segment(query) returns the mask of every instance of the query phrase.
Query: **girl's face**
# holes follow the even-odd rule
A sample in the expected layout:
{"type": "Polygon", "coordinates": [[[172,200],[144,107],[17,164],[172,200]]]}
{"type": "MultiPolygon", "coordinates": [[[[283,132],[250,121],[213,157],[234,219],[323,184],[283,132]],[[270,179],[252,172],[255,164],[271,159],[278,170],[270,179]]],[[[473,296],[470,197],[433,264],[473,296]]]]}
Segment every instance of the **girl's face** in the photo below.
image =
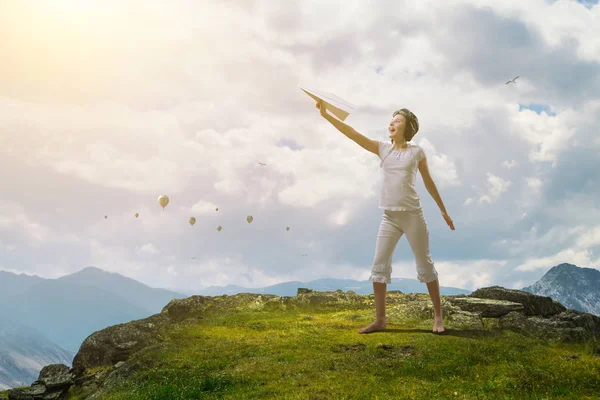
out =
{"type": "Polygon", "coordinates": [[[389,135],[390,139],[392,139],[396,142],[403,138],[406,120],[402,114],[397,114],[391,121],[388,129],[389,131],[389,135]]]}

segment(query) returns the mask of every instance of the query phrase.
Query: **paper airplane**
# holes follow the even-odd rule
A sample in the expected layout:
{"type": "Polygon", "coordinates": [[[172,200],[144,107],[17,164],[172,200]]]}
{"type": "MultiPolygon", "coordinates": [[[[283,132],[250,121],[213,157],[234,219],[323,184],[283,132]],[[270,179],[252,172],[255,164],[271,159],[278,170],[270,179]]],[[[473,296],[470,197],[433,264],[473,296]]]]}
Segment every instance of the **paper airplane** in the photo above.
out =
{"type": "Polygon", "coordinates": [[[315,100],[323,100],[326,109],[328,110],[338,118],[343,121],[344,121],[349,114],[355,110],[355,106],[347,101],[331,93],[317,90],[308,89],[301,87],[299,84],[298,87],[315,100]]]}

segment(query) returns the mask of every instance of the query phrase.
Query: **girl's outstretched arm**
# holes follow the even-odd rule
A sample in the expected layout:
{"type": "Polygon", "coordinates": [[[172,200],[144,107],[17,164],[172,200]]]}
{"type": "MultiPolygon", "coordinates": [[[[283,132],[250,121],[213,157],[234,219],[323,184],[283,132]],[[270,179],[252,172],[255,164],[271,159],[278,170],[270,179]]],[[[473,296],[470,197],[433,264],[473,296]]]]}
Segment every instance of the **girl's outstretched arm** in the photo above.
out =
{"type": "Polygon", "coordinates": [[[317,104],[317,108],[319,108],[323,117],[327,120],[335,127],[346,136],[368,151],[378,155],[379,151],[379,145],[378,141],[369,138],[359,133],[355,129],[334,117],[327,113],[320,100],[317,104]]]}

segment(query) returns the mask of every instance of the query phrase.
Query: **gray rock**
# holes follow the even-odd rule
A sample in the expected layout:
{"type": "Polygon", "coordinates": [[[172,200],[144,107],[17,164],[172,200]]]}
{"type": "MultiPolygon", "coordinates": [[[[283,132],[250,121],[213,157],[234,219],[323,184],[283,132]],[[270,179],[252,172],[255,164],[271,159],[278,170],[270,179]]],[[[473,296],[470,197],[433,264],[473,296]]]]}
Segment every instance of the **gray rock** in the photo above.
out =
{"type": "Polygon", "coordinates": [[[18,388],[9,391],[8,398],[10,400],[34,400],[33,396],[30,392],[30,388],[18,388]]]}
{"type": "Polygon", "coordinates": [[[188,318],[203,319],[206,310],[214,304],[214,299],[209,296],[194,295],[184,299],[173,299],[162,309],[161,314],[167,315],[169,319],[176,321],[181,321],[188,318]]]}
{"type": "Polygon", "coordinates": [[[137,371],[154,367],[155,363],[148,364],[147,358],[144,357],[145,354],[155,352],[167,347],[174,346],[173,344],[164,342],[158,344],[152,345],[140,351],[134,355],[126,362],[121,365],[120,368],[115,368],[100,379],[95,382],[97,386],[94,391],[86,400],[95,400],[104,398],[106,392],[115,386],[119,385],[137,371]]]}
{"type": "Polygon", "coordinates": [[[468,297],[472,297],[488,299],[503,300],[515,303],[519,303],[523,305],[523,313],[528,316],[540,315],[544,317],[548,317],[566,311],[566,307],[549,297],[545,296],[539,296],[531,293],[513,289],[507,289],[500,286],[492,286],[478,289],[471,293],[468,297]]]}
{"type": "Polygon", "coordinates": [[[298,288],[297,294],[295,301],[298,307],[309,308],[319,307],[324,308],[357,308],[362,306],[362,298],[354,292],[344,292],[340,290],[325,292],[320,292],[305,288],[298,288]]]}
{"type": "Polygon", "coordinates": [[[61,364],[52,364],[43,367],[40,372],[37,382],[43,384],[48,390],[59,389],[67,388],[73,384],[73,376],[69,373],[70,369],[68,366],[61,364]]]}
{"type": "Polygon", "coordinates": [[[481,316],[481,312],[473,312],[467,311],[457,310],[454,311],[449,319],[452,321],[452,325],[460,329],[482,329],[483,327],[481,316]]]}
{"type": "Polygon", "coordinates": [[[120,361],[125,361],[134,353],[150,345],[161,342],[163,338],[161,329],[168,320],[167,314],[156,314],[147,318],[111,326],[96,332],[86,338],[80,348],[73,361],[73,372],[76,378],[81,377],[86,369],[102,366],[112,366],[120,361]]]}
{"type": "Polygon", "coordinates": [[[29,393],[34,396],[38,396],[44,394],[46,391],[46,386],[42,383],[36,381],[30,386],[29,391],[29,393]]]}
{"type": "Polygon", "coordinates": [[[456,297],[447,299],[450,302],[454,305],[465,311],[471,311],[469,312],[479,313],[481,317],[490,318],[498,318],[507,314],[513,311],[524,311],[524,306],[520,303],[508,301],[483,298],[469,297],[456,297]]]}
{"type": "Polygon", "coordinates": [[[9,400],[24,400],[28,399],[35,400],[50,400],[59,399],[62,395],[73,383],[73,377],[68,366],[61,364],[51,364],[43,367],[37,380],[31,384],[30,388],[20,388],[9,391],[9,400]]]}
{"type": "Polygon", "coordinates": [[[541,338],[557,340],[564,342],[575,342],[579,343],[589,341],[596,341],[600,340],[600,317],[575,310],[568,310],[564,312],[547,318],[539,316],[528,317],[521,313],[517,312],[512,312],[500,318],[499,322],[502,329],[508,329],[522,333],[536,336],[541,338]]]}

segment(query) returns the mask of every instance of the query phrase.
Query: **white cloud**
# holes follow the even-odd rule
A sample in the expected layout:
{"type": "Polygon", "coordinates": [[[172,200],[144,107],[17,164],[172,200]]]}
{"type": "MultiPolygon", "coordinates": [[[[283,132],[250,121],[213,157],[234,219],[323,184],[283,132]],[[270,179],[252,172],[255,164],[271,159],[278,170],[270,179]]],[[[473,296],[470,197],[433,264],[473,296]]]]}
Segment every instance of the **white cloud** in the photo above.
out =
{"type": "Polygon", "coordinates": [[[157,254],[160,252],[156,247],[156,246],[151,243],[148,243],[141,246],[140,247],[138,251],[138,253],[142,254],[143,253],[153,254],[157,254]]]}
{"type": "Polygon", "coordinates": [[[506,160],[504,162],[503,160],[502,166],[508,169],[511,169],[517,165],[517,164],[516,160],[509,160],[511,161],[506,160]]]}
{"type": "Polygon", "coordinates": [[[329,218],[329,223],[335,225],[346,225],[349,220],[349,214],[351,210],[350,204],[347,202],[343,202],[340,206],[329,218]]]}
{"type": "Polygon", "coordinates": [[[548,269],[553,266],[566,262],[585,267],[599,265],[600,258],[593,258],[593,249],[600,245],[600,227],[596,226],[592,228],[580,225],[570,227],[560,226],[553,227],[547,232],[541,236],[537,236],[537,227],[533,226],[530,231],[522,236],[521,240],[513,242],[508,251],[513,256],[524,255],[524,261],[514,270],[521,271],[531,271],[539,269],[548,269]],[[530,254],[540,253],[540,250],[551,255],[538,257],[526,256],[530,254]]]}
{"type": "Polygon", "coordinates": [[[433,143],[428,138],[423,138],[417,144],[422,147],[427,157],[429,169],[436,182],[437,187],[439,182],[439,187],[443,188],[447,186],[460,185],[460,181],[458,177],[458,174],[455,163],[451,161],[447,155],[437,152],[433,143]]]}
{"type": "Polygon", "coordinates": [[[218,205],[210,201],[200,200],[191,206],[191,211],[193,214],[208,215],[212,215],[216,212],[218,212],[217,207],[218,209],[218,205]]]}
{"type": "Polygon", "coordinates": [[[582,113],[570,110],[569,109],[558,112],[556,116],[550,116],[544,112],[540,114],[526,109],[519,111],[512,110],[511,118],[514,128],[513,133],[534,146],[528,157],[532,161],[546,161],[550,162],[554,168],[557,164],[557,159],[560,153],[563,152],[571,146],[570,140],[575,134],[577,130],[576,126],[578,118],[582,118],[582,113]]]}
{"type": "MultiPolygon", "coordinates": [[[[34,210],[27,210],[23,205],[11,200],[0,200],[0,232],[4,231],[10,233],[11,242],[18,243],[20,248],[26,249],[26,246],[38,246],[48,244],[68,243],[83,244],[83,242],[78,236],[68,232],[62,232],[55,226],[51,226],[36,218],[39,214],[34,210]]],[[[15,250],[18,246],[14,244],[6,244],[5,246],[0,238],[0,245],[9,251],[15,250]]],[[[42,219],[50,221],[46,212],[42,219]]]]}
{"type": "Polygon", "coordinates": [[[169,265],[167,268],[167,272],[168,274],[173,276],[176,277],[178,276],[177,267],[173,265],[169,265]]]}
{"type": "Polygon", "coordinates": [[[465,4],[470,4],[481,8],[486,7],[492,8],[498,15],[508,18],[514,18],[522,21],[542,36],[545,44],[551,48],[557,48],[564,45],[568,41],[573,44],[577,57],[587,61],[600,61],[600,33],[600,29],[594,21],[600,13],[598,5],[589,10],[577,1],[556,1],[550,2],[543,0],[534,0],[526,2],[521,2],[514,0],[500,2],[493,0],[458,0],[453,2],[454,5],[465,4]]]}
{"type": "Polygon", "coordinates": [[[0,247],[8,252],[14,251],[17,247],[17,246],[10,244],[6,244],[2,241],[0,241],[0,247]]]}
{"type": "Polygon", "coordinates": [[[597,246],[600,246],[600,225],[596,226],[578,230],[580,234],[576,242],[576,247],[579,248],[590,249],[597,246]]]}
{"type": "Polygon", "coordinates": [[[590,257],[590,252],[587,250],[582,250],[566,249],[554,254],[546,257],[534,258],[529,258],[523,261],[515,270],[520,271],[547,270],[556,265],[567,262],[582,267],[586,267],[590,265],[596,265],[600,261],[599,259],[593,260],[590,257]]]}
{"type": "Polygon", "coordinates": [[[527,285],[524,280],[517,280],[511,285],[510,289],[516,289],[518,290],[522,288],[527,285]]]}
{"type": "Polygon", "coordinates": [[[27,238],[31,240],[29,244],[33,244],[46,241],[50,238],[50,228],[49,228],[29,219],[22,207],[17,205],[12,204],[11,210],[3,209],[0,215],[0,228],[4,230],[16,232],[20,234],[24,234],[27,238]]]}
{"type": "MultiPolygon", "coordinates": [[[[451,262],[434,260],[435,267],[438,273],[441,286],[461,288],[469,290],[474,290],[478,288],[492,285],[494,281],[498,280],[503,272],[503,268],[507,263],[507,261],[495,260],[474,260],[460,260],[451,262]]],[[[399,262],[393,264],[392,282],[398,275],[407,278],[416,279],[416,267],[414,263],[399,262]]]]}
{"type": "Polygon", "coordinates": [[[512,182],[503,179],[499,177],[488,172],[487,175],[487,182],[488,192],[480,197],[479,200],[480,204],[484,202],[490,203],[490,204],[498,200],[501,194],[507,191],[512,182]]]}
{"type": "Polygon", "coordinates": [[[536,177],[531,177],[533,178],[526,178],[527,184],[529,188],[531,188],[534,193],[538,193],[542,185],[542,180],[536,177]]]}

